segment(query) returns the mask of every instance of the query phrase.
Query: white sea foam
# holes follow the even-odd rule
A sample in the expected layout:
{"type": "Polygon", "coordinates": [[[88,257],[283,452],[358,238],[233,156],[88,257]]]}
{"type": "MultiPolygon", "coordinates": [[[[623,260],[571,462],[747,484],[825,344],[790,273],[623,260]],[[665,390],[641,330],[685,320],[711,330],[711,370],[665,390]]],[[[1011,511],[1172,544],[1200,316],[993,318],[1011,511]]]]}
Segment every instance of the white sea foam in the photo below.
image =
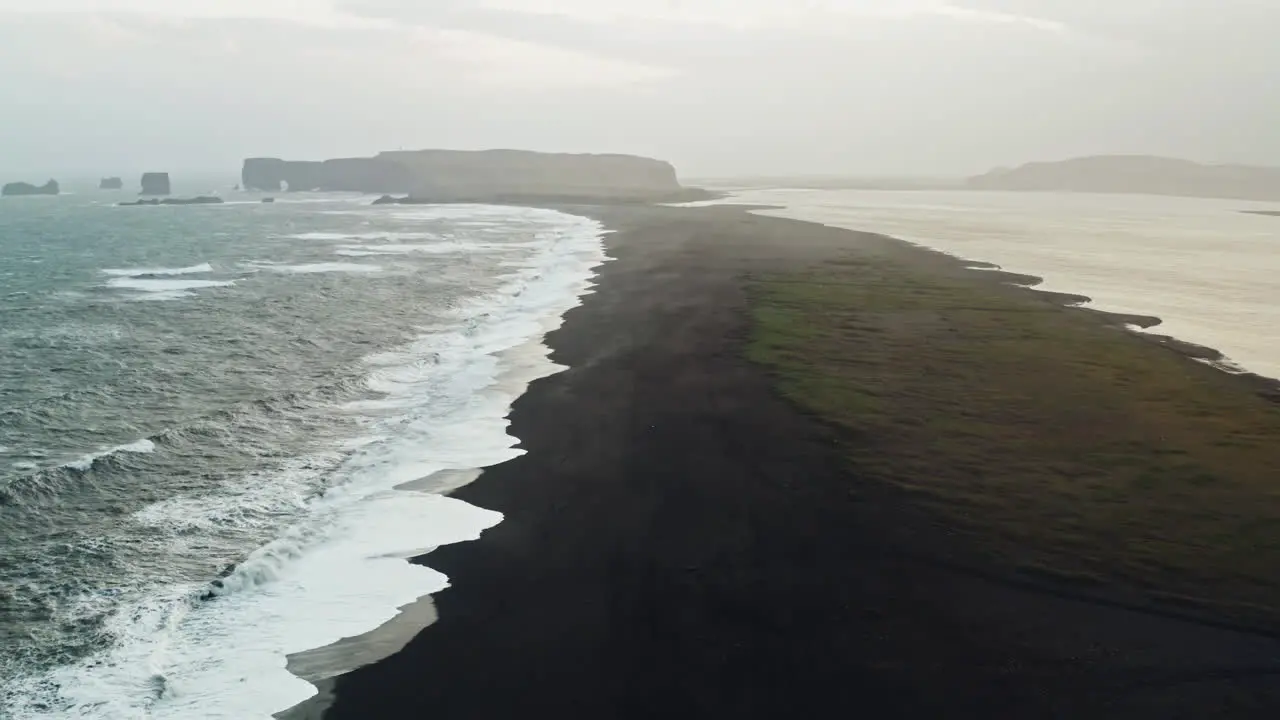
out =
{"type": "Polygon", "coordinates": [[[428,232],[384,232],[366,232],[352,233],[330,232],[310,232],[291,235],[289,237],[295,239],[318,241],[387,240],[406,240],[431,239],[439,236],[428,232]]]}
{"type": "Polygon", "coordinates": [[[235,280],[203,280],[167,279],[136,277],[117,277],[107,282],[107,286],[116,289],[134,290],[145,294],[142,298],[153,300],[164,300],[177,299],[193,295],[192,290],[234,286],[235,280]]]}
{"type": "Polygon", "coordinates": [[[84,456],[78,460],[65,464],[68,467],[83,471],[89,470],[97,460],[118,453],[125,453],[144,454],[154,452],[156,448],[155,443],[148,439],[143,439],[135,442],[104,449],[84,456]]]}
{"type": "Polygon", "coordinates": [[[291,265],[274,265],[264,266],[260,269],[271,272],[285,274],[349,273],[377,273],[383,271],[383,267],[376,265],[357,263],[329,262],[315,263],[291,265]]]}
{"type": "MultiPolygon", "coordinates": [[[[274,204],[336,204],[340,203],[365,205],[368,196],[361,193],[346,193],[325,191],[318,196],[308,197],[304,195],[291,195],[287,197],[274,196],[274,204]]],[[[367,210],[358,213],[365,214],[367,210]]]]}
{"type": "Polygon", "coordinates": [[[518,242],[489,242],[459,241],[447,239],[431,243],[404,243],[352,244],[340,245],[334,250],[335,254],[353,257],[389,255],[436,254],[461,254],[468,255],[502,253],[513,249],[536,247],[540,241],[518,242]]]}
{"type": "Polygon", "coordinates": [[[208,262],[196,265],[178,268],[144,268],[122,269],[105,269],[101,271],[103,274],[120,277],[167,276],[210,273],[214,270],[208,262]]]}
{"type": "MultiPolygon", "coordinates": [[[[250,554],[223,581],[212,600],[197,601],[208,585],[174,584],[150,592],[116,613],[109,629],[117,641],[109,652],[22,682],[14,717],[267,718],[310,697],[316,688],[286,671],[286,657],[365,633],[395,618],[398,609],[447,586],[444,575],[403,559],[438,546],[473,539],[501,519],[499,515],[438,494],[474,476],[473,471],[520,455],[507,431],[509,407],[533,379],[557,372],[541,339],[588,290],[594,267],[604,260],[600,226],[592,220],[541,210],[480,208],[475,216],[536,230],[542,244],[506,276],[501,290],[456,309],[457,321],[446,330],[430,332],[403,348],[369,357],[367,384],[382,397],[369,404],[334,409],[366,415],[365,432],[340,444],[331,454],[305,459],[269,478],[249,477],[204,497],[172,498],[136,513],[129,521],[155,528],[179,552],[182,543],[209,537],[208,529],[264,522],[285,512],[296,519],[276,539],[250,554]],[[322,496],[309,494],[315,472],[336,480],[322,496]]],[[[447,208],[450,217],[467,217],[471,209],[447,208]]]]}

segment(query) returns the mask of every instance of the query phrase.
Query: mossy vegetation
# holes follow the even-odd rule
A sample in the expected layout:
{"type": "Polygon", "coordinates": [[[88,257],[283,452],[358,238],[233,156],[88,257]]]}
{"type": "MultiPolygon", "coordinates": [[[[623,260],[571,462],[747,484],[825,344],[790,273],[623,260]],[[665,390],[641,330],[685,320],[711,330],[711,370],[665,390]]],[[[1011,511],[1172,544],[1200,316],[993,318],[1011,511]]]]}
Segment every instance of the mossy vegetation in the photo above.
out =
{"type": "Polygon", "coordinates": [[[887,256],[854,256],[802,272],[753,278],[750,287],[754,325],[749,357],[773,370],[785,395],[844,431],[842,444],[858,481],[883,481],[905,489],[979,548],[1034,574],[1121,583],[1165,595],[1263,610],[1280,618],[1280,407],[1236,378],[1130,334],[1091,312],[1063,308],[1030,291],[1003,285],[980,272],[921,269],[887,256]]]}

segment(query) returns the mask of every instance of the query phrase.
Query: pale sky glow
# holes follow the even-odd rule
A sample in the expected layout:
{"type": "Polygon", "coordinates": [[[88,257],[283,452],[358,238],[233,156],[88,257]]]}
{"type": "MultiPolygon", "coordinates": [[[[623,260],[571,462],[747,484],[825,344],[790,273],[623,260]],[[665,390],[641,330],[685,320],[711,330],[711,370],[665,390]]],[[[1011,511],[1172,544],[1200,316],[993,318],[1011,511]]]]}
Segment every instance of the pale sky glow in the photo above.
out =
{"type": "Polygon", "coordinates": [[[245,155],[324,157],[406,147],[526,147],[545,150],[634,152],[669,158],[687,173],[961,174],[997,165],[1102,152],[1149,152],[1209,161],[1280,163],[1280,91],[1270,75],[1280,64],[1280,3],[1269,0],[0,0],[0,96],[6,100],[6,121],[0,124],[0,174],[131,171],[139,167],[234,168],[245,155]]]}
{"type": "MultiPolygon", "coordinates": [[[[740,28],[770,27],[779,24],[816,27],[833,19],[868,18],[908,18],[929,15],[938,15],[976,22],[1022,22],[1048,29],[1060,29],[1060,25],[1043,19],[1006,12],[975,9],[940,0],[792,0],[788,2],[749,0],[681,0],[677,1],[609,0],[474,0],[473,6],[480,9],[565,17],[590,22],[623,22],[643,20],[740,28]]],[[[327,0],[47,0],[35,2],[4,0],[0,2],[0,11],[63,13],[105,12],[151,14],[192,18],[266,18],[325,24],[361,23],[359,15],[338,10],[343,3],[327,0]]],[[[371,2],[366,5],[376,7],[384,3],[371,2]]]]}
{"type": "Polygon", "coordinates": [[[619,0],[612,2],[585,0],[479,0],[478,6],[489,9],[547,15],[557,15],[587,21],[618,23],[639,20],[708,25],[732,28],[808,27],[816,29],[831,21],[843,22],[860,19],[909,19],[922,16],[937,15],[975,22],[1024,22],[1044,28],[1061,29],[1056,23],[1009,13],[975,10],[936,0],[794,0],[790,2],[764,2],[749,0],[698,0],[675,2],[645,2],[641,0],[619,0]]]}

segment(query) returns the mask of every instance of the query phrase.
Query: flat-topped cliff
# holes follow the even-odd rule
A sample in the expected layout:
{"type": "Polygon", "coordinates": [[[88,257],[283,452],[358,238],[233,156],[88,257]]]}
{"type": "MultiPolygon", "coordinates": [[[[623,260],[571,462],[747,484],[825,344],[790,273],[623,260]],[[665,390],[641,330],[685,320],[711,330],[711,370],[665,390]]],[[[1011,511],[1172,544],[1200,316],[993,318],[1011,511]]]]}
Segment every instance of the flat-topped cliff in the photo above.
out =
{"type": "Polygon", "coordinates": [[[972,189],[1116,193],[1127,193],[1262,200],[1280,200],[1280,168],[1237,165],[1208,165],[1177,159],[1136,155],[1107,155],[1077,158],[1058,162],[1035,162],[1011,169],[998,169],[969,179],[967,184],[972,189]]]}
{"type": "Polygon", "coordinates": [[[171,192],[171,182],[169,174],[164,172],[147,172],[142,175],[141,182],[141,194],[146,195],[169,195],[171,192]]]}
{"type": "Polygon", "coordinates": [[[464,151],[426,150],[385,152],[371,158],[354,158],[320,161],[288,161],[272,158],[252,158],[245,161],[241,177],[246,188],[266,191],[293,190],[354,191],[372,193],[405,193],[416,199],[447,201],[488,200],[526,197],[637,200],[660,199],[677,195],[682,189],[673,166],[663,161],[635,156],[607,154],[558,154],[513,150],[464,151]]]}

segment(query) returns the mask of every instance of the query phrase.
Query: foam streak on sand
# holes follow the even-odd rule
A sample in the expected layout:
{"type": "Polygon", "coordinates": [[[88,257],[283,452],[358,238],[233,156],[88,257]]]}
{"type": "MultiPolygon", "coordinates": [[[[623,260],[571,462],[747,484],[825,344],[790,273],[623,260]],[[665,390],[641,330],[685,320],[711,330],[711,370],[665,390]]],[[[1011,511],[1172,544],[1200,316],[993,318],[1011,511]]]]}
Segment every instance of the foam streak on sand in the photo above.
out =
{"type": "MultiPolygon", "coordinates": [[[[299,464],[300,471],[332,473],[335,481],[320,495],[303,496],[290,489],[312,487],[307,482],[255,481],[224,489],[225,498],[170,499],[137,513],[130,521],[160,530],[172,526],[177,543],[192,529],[225,523],[227,505],[303,509],[299,520],[237,564],[212,585],[172,584],[120,610],[110,630],[116,645],[108,652],[26,681],[15,717],[267,718],[310,698],[317,688],[286,670],[287,657],[369,632],[395,619],[399,609],[447,586],[444,575],[404,559],[439,545],[470,540],[501,520],[501,515],[437,494],[473,476],[467,473],[520,455],[506,429],[509,407],[533,379],[558,372],[541,340],[590,287],[594,267],[605,259],[598,222],[541,209],[487,209],[487,214],[536,235],[542,247],[512,267],[499,289],[457,310],[458,322],[395,351],[369,357],[367,383],[382,399],[333,409],[365,418],[362,436],[341,442],[330,456],[299,464]]],[[[314,680],[348,668],[315,671],[305,673],[314,680]]]]}

